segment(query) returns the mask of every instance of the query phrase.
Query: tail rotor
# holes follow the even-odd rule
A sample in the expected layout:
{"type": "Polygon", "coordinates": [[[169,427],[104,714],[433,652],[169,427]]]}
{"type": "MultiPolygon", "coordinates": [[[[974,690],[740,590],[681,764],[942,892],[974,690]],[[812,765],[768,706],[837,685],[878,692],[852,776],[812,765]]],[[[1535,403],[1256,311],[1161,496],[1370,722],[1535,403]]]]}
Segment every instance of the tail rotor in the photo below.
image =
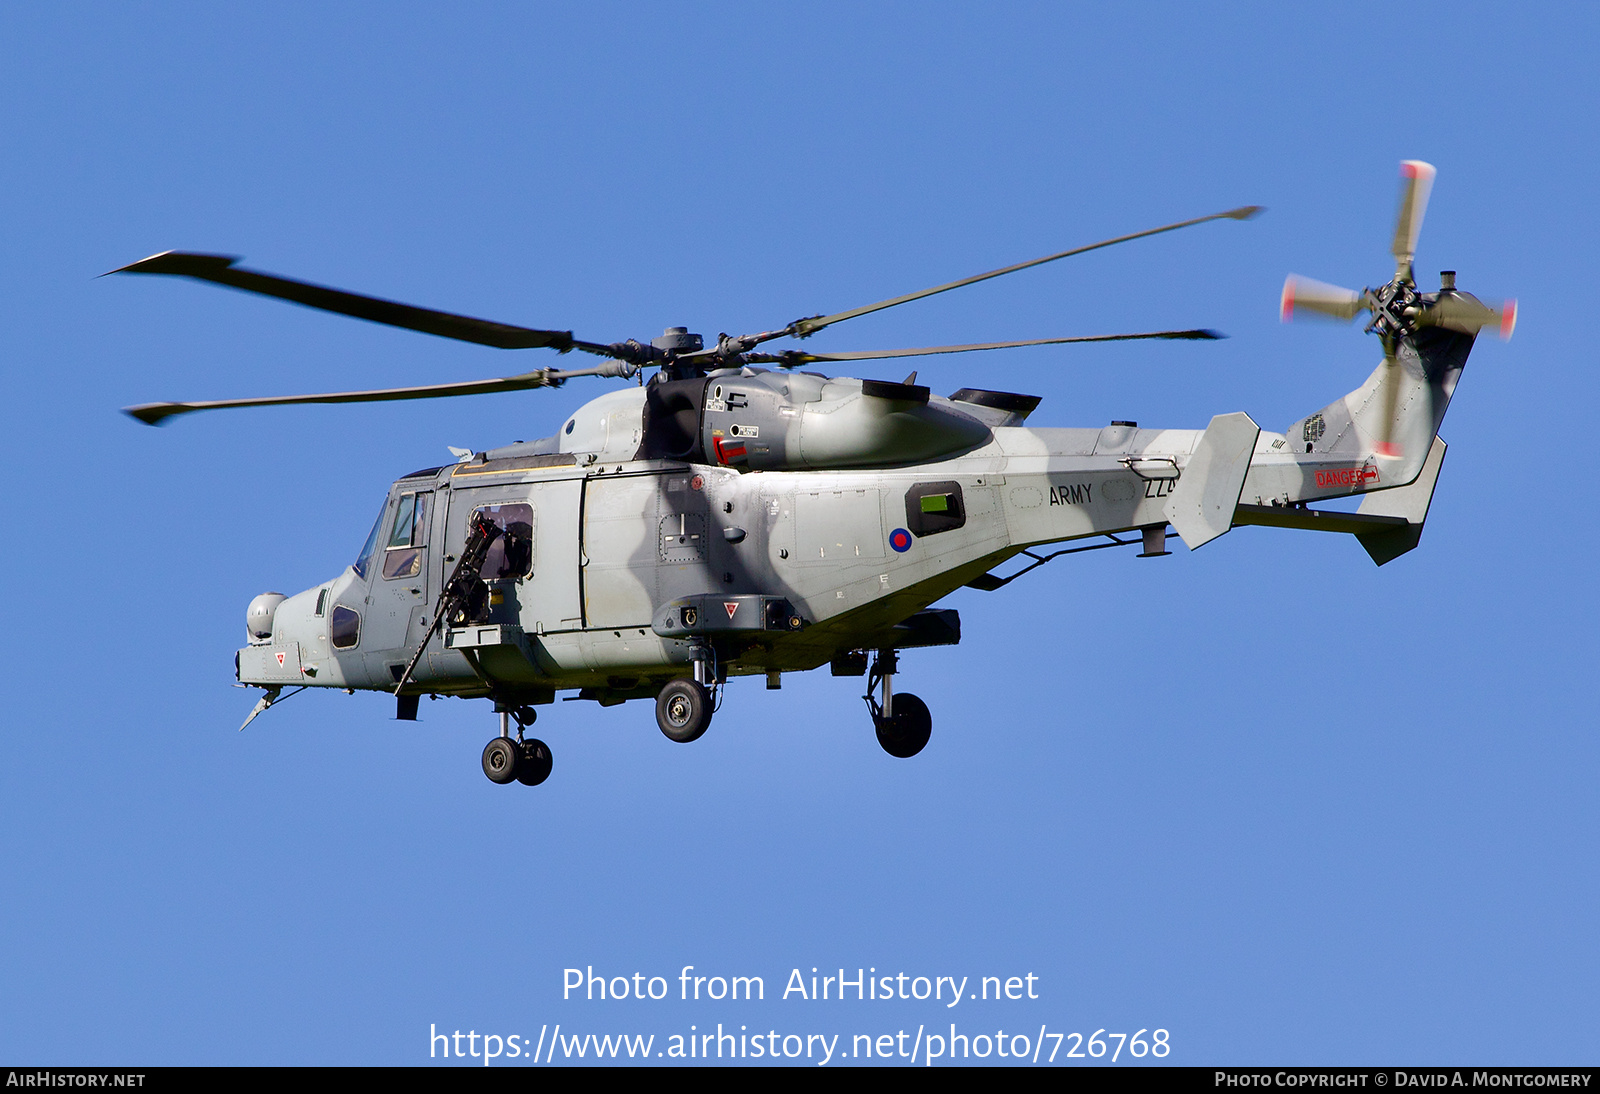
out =
{"type": "Polygon", "coordinates": [[[1436,174],[1434,166],[1416,159],[1401,162],[1399,201],[1391,250],[1395,263],[1394,274],[1386,284],[1357,291],[1292,274],[1285,280],[1280,305],[1283,322],[1308,318],[1349,322],[1366,312],[1366,332],[1376,334],[1382,343],[1384,361],[1363,391],[1359,422],[1370,454],[1395,459],[1407,456],[1400,434],[1413,442],[1420,439],[1408,423],[1415,410],[1414,401],[1425,393],[1429,382],[1415,367],[1425,354],[1419,354],[1419,343],[1437,344],[1439,336],[1426,328],[1438,328],[1475,338],[1482,330],[1492,330],[1508,340],[1515,327],[1517,308],[1515,300],[1486,302],[1457,288],[1455,271],[1443,271],[1438,292],[1422,293],[1415,282],[1414,264],[1419,237],[1436,174]]]}

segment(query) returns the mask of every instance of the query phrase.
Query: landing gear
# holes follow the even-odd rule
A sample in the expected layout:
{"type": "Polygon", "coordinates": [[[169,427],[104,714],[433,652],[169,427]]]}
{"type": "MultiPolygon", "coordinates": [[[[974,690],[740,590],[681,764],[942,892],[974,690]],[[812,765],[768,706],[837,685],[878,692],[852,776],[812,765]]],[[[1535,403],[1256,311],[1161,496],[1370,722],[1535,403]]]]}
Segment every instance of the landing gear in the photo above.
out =
{"type": "Polygon", "coordinates": [[[893,650],[879,650],[869,675],[867,693],[864,697],[871,711],[879,745],[890,755],[899,758],[909,758],[918,754],[927,744],[931,735],[931,715],[927,706],[920,698],[911,693],[893,694],[891,680],[897,669],[897,653],[893,650]],[[881,683],[881,702],[872,693],[881,683]]]}
{"type": "Polygon", "coordinates": [[[482,755],[482,765],[485,775],[493,782],[500,784],[508,784],[517,777],[517,770],[521,756],[521,748],[517,742],[508,737],[497,737],[489,742],[482,755]]]}
{"type": "Polygon", "coordinates": [[[551,773],[553,762],[549,747],[541,739],[523,739],[523,730],[535,720],[536,714],[531,707],[501,709],[501,735],[490,741],[483,751],[482,764],[485,775],[494,783],[505,784],[516,781],[528,786],[536,786],[545,781],[551,773]],[[510,733],[510,723],[514,718],[517,724],[515,740],[510,733]]]}
{"type": "Polygon", "coordinates": [[[691,742],[703,735],[711,720],[713,709],[711,693],[705,685],[697,680],[682,678],[669,682],[657,696],[656,715],[659,727],[670,740],[681,743],[691,742]]]}
{"type": "Polygon", "coordinates": [[[521,752],[516,769],[516,780],[526,786],[536,786],[546,780],[551,772],[553,764],[552,756],[548,746],[540,739],[528,739],[521,744],[521,752]]]}
{"type": "Polygon", "coordinates": [[[899,758],[909,758],[919,753],[927,744],[931,735],[931,715],[925,703],[913,693],[902,693],[893,697],[892,715],[886,717],[880,716],[875,719],[877,739],[881,747],[890,755],[899,758]]]}

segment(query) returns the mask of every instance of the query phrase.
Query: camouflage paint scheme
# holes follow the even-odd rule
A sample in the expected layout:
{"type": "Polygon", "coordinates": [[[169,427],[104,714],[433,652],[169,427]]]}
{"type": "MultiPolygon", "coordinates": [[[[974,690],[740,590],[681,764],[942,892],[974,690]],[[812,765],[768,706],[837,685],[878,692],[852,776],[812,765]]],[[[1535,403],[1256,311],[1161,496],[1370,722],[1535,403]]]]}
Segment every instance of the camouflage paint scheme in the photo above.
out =
{"type": "Polygon", "coordinates": [[[584,405],[555,437],[494,450],[396,481],[379,519],[376,557],[278,605],[269,632],[239,651],[239,680],[271,688],[292,684],[391,691],[431,622],[434,605],[476,507],[515,504],[531,508],[532,572],[494,581],[487,621],[435,633],[404,691],[547,704],[563,689],[606,703],[653,696],[670,679],[687,675],[696,648],[711,647],[719,676],[810,670],[852,653],[959,642],[956,613],[926,609],[1026,549],[1050,543],[1145,532],[1146,552],[1157,553],[1169,522],[1192,549],[1243,523],[1354,532],[1380,565],[1416,545],[1445,449],[1436,434],[1475,336],[1438,327],[1419,331],[1352,393],[1277,433],[1263,432],[1244,413],[1218,416],[1207,429],[1031,428],[1023,424],[1037,398],[968,390],[944,400],[919,387],[745,368],[609,393],[584,405]],[[406,495],[430,494],[417,573],[385,579],[385,543],[406,495]],[[335,649],[329,621],[338,608],[360,617],[354,644],[335,649]],[[1305,502],[1363,494],[1360,513],[1320,513],[1305,502]]]}

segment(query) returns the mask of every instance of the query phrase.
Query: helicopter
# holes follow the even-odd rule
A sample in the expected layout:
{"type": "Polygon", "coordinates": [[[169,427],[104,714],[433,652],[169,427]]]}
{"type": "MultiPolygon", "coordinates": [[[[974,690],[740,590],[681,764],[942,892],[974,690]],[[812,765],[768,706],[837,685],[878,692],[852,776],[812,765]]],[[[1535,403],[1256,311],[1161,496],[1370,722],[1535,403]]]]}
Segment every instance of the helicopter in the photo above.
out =
{"type": "Polygon", "coordinates": [[[1512,335],[1516,301],[1486,303],[1458,288],[1447,270],[1436,292],[1420,292],[1412,264],[1436,169],[1404,161],[1390,281],[1358,292],[1291,274],[1280,297],[1281,315],[1351,321],[1365,312],[1384,357],[1360,387],[1274,434],[1241,412],[1216,415],[1204,429],[1150,429],[1125,420],[1094,429],[1028,426],[1039,396],[969,387],[940,398],[911,374],[900,382],[827,376],[806,366],[1022,347],[1142,339],[1218,339],[1216,331],[1191,329],[838,353],[759,349],[778,338],[801,340],[843,321],[1087,252],[1218,220],[1250,220],[1261,207],[1242,207],[1097,242],[890,299],[707,344],[681,326],[651,340],[608,343],[407,305],[242,268],[233,256],[167,251],[111,272],[188,277],[373,322],[503,349],[575,351],[605,359],[588,369],[544,368],[495,379],[394,389],[130,406],[125,413],[149,425],[198,410],[447,397],[547,388],[587,375],[640,381],[586,402],[550,437],[475,452],[451,448],[455,461],[396,479],[355,561],[339,575],[299,594],[262,593],[247,608],[247,643],[235,653],[236,683],[263,691],[240,730],[273,705],[309,687],[393,693],[399,720],[416,720],[421,696],[492,699],[500,728],[482,752],[482,770],[493,783],[542,784],[553,768],[549,746],[525,732],[559,693],[605,705],[652,699],[660,731],[681,744],[704,735],[730,678],[761,675],[776,690],[784,674],[828,667],[834,676],[865,677],[865,700],[878,742],[890,756],[912,758],[930,742],[933,716],[920,697],[894,688],[901,651],[960,643],[959,613],[933,605],[963,586],[992,592],[1065,554],[1137,546],[1140,558],[1166,557],[1169,527],[1193,551],[1243,524],[1352,534],[1379,566],[1417,547],[1447,447],[1437,431],[1478,333],[1512,335]],[[1311,501],[1360,496],[1354,512],[1310,508],[1311,501]],[[1018,557],[1026,564],[1003,577],[996,569],[1018,557]]]}

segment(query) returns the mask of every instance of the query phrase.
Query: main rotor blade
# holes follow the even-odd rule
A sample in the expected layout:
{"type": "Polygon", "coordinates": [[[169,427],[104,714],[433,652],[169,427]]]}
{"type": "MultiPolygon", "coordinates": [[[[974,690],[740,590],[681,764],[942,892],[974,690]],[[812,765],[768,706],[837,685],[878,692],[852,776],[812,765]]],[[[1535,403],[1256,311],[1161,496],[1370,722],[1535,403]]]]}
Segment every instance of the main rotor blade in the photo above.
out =
{"type": "Polygon", "coordinates": [[[1285,323],[1300,317],[1302,312],[1348,321],[1354,318],[1363,308],[1363,294],[1337,286],[1292,274],[1285,281],[1281,298],[1281,318],[1285,323]]]}
{"type": "Polygon", "coordinates": [[[1400,203],[1392,249],[1396,262],[1397,275],[1412,280],[1411,271],[1421,227],[1436,172],[1434,166],[1418,160],[1408,160],[1401,163],[1401,186],[1400,203]]]}
{"type": "Polygon", "coordinates": [[[123,409],[125,413],[147,424],[156,425],[175,415],[205,410],[304,404],[378,402],[484,394],[558,386],[568,378],[587,375],[631,376],[637,369],[625,363],[571,371],[542,369],[512,377],[466,382],[363,391],[193,402],[169,402],[144,404],[123,409]]]}
{"type": "Polygon", "coordinates": [[[800,319],[782,331],[768,332],[766,336],[753,336],[761,341],[785,335],[806,337],[839,322],[997,277],[1094,250],[1219,219],[1247,220],[1264,210],[1259,206],[1246,206],[1101,241],[886,300],[834,314],[800,319]]]}
{"type": "Polygon", "coordinates": [[[386,325],[504,349],[551,348],[564,353],[574,348],[612,357],[609,347],[575,340],[570,331],[538,330],[413,306],[236,267],[237,257],[196,253],[168,251],[110,272],[115,273],[158,274],[189,277],[386,325]]]}
{"type": "Polygon", "coordinates": [[[743,356],[752,363],[774,363],[793,368],[801,364],[894,358],[1045,345],[1149,339],[1198,340],[1213,340],[1225,337],[1217,332],[1205,329],[1045,339],[859,352],[827,353],[818,354],[795,350],[773,353],[751,352],[743,356]]]}

